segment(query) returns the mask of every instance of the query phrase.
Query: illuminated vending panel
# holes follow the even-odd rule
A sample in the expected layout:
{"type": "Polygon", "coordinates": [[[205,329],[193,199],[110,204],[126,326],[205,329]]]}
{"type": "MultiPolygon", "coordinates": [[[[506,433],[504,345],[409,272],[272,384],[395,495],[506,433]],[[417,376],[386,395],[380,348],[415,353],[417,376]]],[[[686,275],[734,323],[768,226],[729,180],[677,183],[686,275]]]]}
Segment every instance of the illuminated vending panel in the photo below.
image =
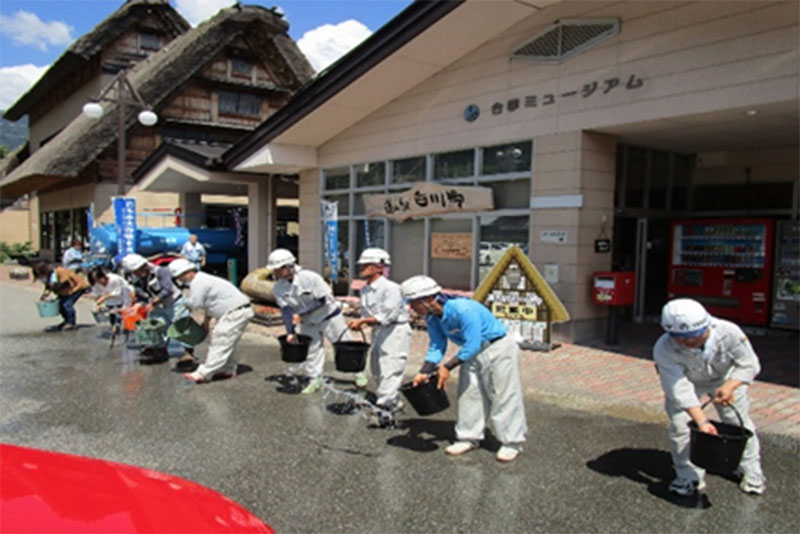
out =
{"type": "Polygon", "coordinates": [[[770,326],[778,328],[800,330],[800,221],[778,221],[776,228],[776,243],[772,309],[770,326]]]}
{"type": "Polygon", "coordinates": [[[689,297],[698,300],[714,315],[749,325],[766,325],[769,320],[773,221],[764,219],[753,220],[729,219],[725,220],[700,220],[672,221],[671,258],[668,285],[668,298],[689,297]]]}

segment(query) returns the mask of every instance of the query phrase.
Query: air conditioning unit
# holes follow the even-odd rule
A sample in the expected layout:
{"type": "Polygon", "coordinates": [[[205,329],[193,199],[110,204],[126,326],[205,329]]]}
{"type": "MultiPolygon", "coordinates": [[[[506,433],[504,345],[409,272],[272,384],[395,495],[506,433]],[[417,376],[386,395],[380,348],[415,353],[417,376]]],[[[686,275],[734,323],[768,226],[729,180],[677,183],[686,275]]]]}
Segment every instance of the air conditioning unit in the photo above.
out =
{"type": "Polygon", "coordinates": [[[729,165],[729,156],[728,152],[709,152],[697,154],[696,163],[698,168],[724,167],[729,165]]]}

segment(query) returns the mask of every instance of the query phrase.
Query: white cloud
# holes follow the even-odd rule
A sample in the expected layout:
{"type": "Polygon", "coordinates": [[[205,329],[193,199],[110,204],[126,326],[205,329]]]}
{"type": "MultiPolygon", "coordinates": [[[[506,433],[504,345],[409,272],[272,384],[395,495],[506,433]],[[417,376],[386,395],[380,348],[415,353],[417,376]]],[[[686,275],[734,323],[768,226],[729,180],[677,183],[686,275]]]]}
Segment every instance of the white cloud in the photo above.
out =
{"type": "Polygon", "coordinates": [[[175,8],[193,27],[214,15],[220,10],[235,4],[237,0],[175,0],[175,8]]]}
{"type": "Polygon", "coordinates": [[[0,33],[6,35],[17,45],[34,46],[42,51],[46,51],[49,44],[61,46],[70,44],[73,40],[72,32],[73,28],[65,23],[60,21],[43,22],[36,14],[25,11],[18,11],[10,16],[0,15],[0,33]]]}
{"type": "Polygon", "coordinates": [[[331,64],[371,35],[371,31],[361,22],[351,19],[335,25],[327,24],[318,27],[305,33],[297,43],[299,48],[306,56],[313,67],[319,72],[331,64]]]}
{"type": "Polygon", "coordinates": [[[7,109],[34,84],[50,66],[38,66],[31,64],[23,65],[0,68],[0,78],[3,82],[0,86],[0,109],[4,110],[7,109]]]}

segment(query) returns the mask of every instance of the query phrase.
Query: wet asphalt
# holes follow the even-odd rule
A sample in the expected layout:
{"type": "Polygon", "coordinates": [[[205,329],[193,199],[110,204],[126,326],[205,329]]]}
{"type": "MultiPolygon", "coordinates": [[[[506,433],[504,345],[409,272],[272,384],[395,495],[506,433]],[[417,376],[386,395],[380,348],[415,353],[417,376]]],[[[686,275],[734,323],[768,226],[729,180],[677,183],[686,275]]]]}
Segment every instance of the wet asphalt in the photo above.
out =
{"type": "MultiPolygon", "coordinates": [[[[34,304],[38,291],[0,283],[0,441],[122,462],[159,470],[204,484],[241,503],[280,532],[799,532],[800,525],[800,443],[780,436],[761,436],[769,492],[761,498],[742,494],[731,480],[710,474],[706,494],[696,499],[675,499],[665,490],[672,477],[665,426],[636,422],[529,400],[526,404],[530,433],[524,452],[514,464],[502,465],[493,458],[498,444],[489,435],[480,448],[456,459],[444,455],[443,448],[453,439],[454,407],[432,417],[418,417],[409,406],[401,418],[403,429],[367,430],[364,414],[337,414],[345,396],[315,394],[304,397],[279,377],[284,368],[275,339],[248,332],[239,344],[240,377],[230,380],[194,386],[170,369],[173,362],[147,366],[136,362],[137,352],[97,337],[101,329],[93,324],[87,299],[79,303],[78,321],[84,326],[73,332],[43,333],[44,328],[58,319],[39,319],[34,304]]],[[[352,376],[334,373],[330,362],[326,366],[338,389],[352,389],[352,376]]],[[[198,356],[205,357],[205,345],[199,346],[198,356]]]]}

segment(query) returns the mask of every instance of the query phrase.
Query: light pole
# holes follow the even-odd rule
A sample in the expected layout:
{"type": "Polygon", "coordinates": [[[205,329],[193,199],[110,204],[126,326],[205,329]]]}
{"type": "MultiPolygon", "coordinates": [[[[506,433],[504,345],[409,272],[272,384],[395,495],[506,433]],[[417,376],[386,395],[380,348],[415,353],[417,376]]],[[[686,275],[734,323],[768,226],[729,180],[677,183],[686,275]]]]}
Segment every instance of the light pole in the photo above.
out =
{"type": "Polygon", "coordinates": [[[138,105],[143,109],[138,116],[139,122],[145,126],[154,126],[159,118],[144,102],[138,92],[126,76],[125,71],[121,69],[106,86],[97,98],[83,105],[83,114],[93,119],[99,119],[104,114],[104,110],[100,102],[108,102],[117,103],[117,121],[118,153],[117,157],[118,171],[117,175],[118,181],[118,196],[125,196],[126,174],[125,164],[126,156],[125,121],[126,113],[126,104],[138,105]],[[116,96],[112,98],[107,95],[112,89],[116,89],[116,96]],[[125,91],[135,98],[129,99],[125,91]]]}

